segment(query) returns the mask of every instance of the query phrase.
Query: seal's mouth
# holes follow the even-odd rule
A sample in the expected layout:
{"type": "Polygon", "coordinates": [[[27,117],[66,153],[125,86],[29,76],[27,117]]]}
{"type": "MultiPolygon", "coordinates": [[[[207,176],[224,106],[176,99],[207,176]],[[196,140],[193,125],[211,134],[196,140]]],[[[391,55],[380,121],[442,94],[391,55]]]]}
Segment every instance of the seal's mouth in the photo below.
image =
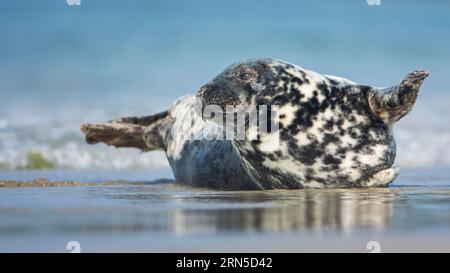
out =
{"type": "Polygon", "coordinates": [[[200,115],[203,120],[208,121],[215,121],[221,123],[223,121],[234,120],[238,117],[246,116],[250,114],[249,109],[240,105],[234,106],[236,105],[227,105],[226,107],[222,107],[218,105],[208,104],[201,98],[196,98],[196,104],[195,108],[197,113],[200,115]]]}
{"type": "Polygon", "coordinates": [[[197,92],[195,99],[195,109],[198,115],[199,114],[202,118],[203,120],[207,120],[210,118],[205,118],[205,116],[203,114],[205,109],[207,105],[207,102],[203,94],[204,94],[204,89],[203,91],[202,88],[197,92]]]}
{"type": "Polygon", "coordinates": [[[196,112],[201,116],[203,120],[210,120],[214,118],[221,117],[226,117],[227,115],[238,114],[238,115],[246,113],[246,109],[249,108],[247,104],[244,105],[241,103],[242,99],[236,96],[230,96],[229,91],[227,96],[222,94],[228,92],[221,92],[220,90],[216,90],[207,85],[202,87],[196,94],[195,105],[196,112]]]}

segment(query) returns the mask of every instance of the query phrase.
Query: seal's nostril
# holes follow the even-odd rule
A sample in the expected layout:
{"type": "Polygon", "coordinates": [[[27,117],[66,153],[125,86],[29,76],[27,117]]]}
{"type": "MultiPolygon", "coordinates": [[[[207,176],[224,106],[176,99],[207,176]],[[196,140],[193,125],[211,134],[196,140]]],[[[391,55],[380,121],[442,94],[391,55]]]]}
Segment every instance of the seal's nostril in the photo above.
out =
{"type": "Polygon", "coordinates": [[[203,86],[197,91],[196,96],[196,101],[195,105],[196,111],[201,115],[199,116],[203,116],[203,111],[207,104],[207,99],[208,93],[211,88],[207,85],[203,86]]]}
{"type": "Polygon", "coordinates": [[[211,90],[212,90],[211,86],[207,85],[206,85],[202,87],[201,87],[197,93],[196,96],[205,106],[209,101],[210,96],[211,98],[211,90]]]}
{"type": "Polygon", "coordinates": [[[204,96],[204,95],[210,88],[207,86],[202,86],[197,93],[198,98],[199,97],[204,96]]]}

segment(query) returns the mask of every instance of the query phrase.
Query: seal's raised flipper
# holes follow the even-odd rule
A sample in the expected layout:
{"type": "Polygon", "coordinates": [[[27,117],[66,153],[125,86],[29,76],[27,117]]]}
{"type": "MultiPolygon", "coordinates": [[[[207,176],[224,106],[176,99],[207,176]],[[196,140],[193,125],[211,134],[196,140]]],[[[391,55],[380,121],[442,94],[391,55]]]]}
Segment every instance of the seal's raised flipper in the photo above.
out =
{"type": "Polygon", "coordinates": [[[368,100],[370,107],[374,114],[380,118],[388,124],[392,124],[397,121],[409,112],[414,104],[420,88],[424,80],[428,76],[428,72],[424,71],[415,71],[408,74],[399,85],[383,89],[371,88],[368,93],[368,100]]]}
{"type": "Polygon", "coordinates": [[[149,116],[141,117],[127,117],[114,120],[106,123],[98,124],[83,124],[81,127],[82,132],[86,135],[86,142],[90,144],[95,144],[100,142],[117,147],[125,147],[136,148],[145,151],[164,149],[165,145],[161,137],[166,131],[169,117],[168,111],[149,116]]]}

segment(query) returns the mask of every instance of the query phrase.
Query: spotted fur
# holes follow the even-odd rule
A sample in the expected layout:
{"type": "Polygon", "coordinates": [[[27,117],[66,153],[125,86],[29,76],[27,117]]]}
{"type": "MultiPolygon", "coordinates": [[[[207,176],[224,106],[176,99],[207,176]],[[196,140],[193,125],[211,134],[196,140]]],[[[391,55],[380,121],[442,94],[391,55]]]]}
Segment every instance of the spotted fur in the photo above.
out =
{"type": "Polygon", "coordinates": [[[410,74],[401,85],[384,90],[364,85],[359,85],[349,80],[333,76],[322,75],[282,61],[269,59],[260,59],[241,62],[230,67],[202,88],[197,95],[204,104],[234,105],[239,104],[250,108],[259,105],[279,105],[279,117],[278,115],[280,142],[276,147],[271,145],[271,134],[252,141],[233,140],[232,142],[250,176],[258,187],[266,189],[285,188],[317,188],[374,186],[387,185],[394,179],[399,171],[390,171],[395,158],[396,149],[392,131],[392,124],[411,110],[420,85],[428,73],[416,72],[410,74]],[[239,79],[239,75],[249,71],[255,76],[251,81],[239,79]],[[384,182],[378,183],[373,180],[381,172],[390,176],[383,175],[384,182]]]}

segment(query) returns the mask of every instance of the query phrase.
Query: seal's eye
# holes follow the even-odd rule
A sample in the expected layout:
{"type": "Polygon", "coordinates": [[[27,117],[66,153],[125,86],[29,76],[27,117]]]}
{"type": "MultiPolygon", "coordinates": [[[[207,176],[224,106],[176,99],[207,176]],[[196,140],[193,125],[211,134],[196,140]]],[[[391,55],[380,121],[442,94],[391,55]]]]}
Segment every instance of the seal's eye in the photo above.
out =
{"type": "Polygon", "coordinates": [[[237,75],[240,80],[248,82],[252,80],[254,78],[254,74],[250,72],[246,71],[242,71],[237,74],[237,75]]]}

